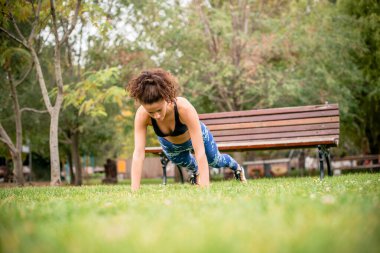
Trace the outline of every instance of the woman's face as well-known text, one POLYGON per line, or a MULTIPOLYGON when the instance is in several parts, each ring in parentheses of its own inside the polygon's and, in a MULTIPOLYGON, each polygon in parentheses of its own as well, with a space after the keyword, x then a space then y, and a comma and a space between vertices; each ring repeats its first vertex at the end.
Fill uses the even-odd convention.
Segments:
POLYGON ((151 117, 157 120, 161 121, 165 118, 167 110, 167 105, 169 104, 164 100, 163 100, 150 104, 141 104, 150 116, 151 117))

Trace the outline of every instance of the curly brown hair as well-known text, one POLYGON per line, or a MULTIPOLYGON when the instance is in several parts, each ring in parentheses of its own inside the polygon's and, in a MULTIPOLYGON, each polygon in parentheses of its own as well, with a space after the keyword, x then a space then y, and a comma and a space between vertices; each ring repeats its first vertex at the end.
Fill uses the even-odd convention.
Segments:
POLYGON ((178 83, 176 78, 168 72, 160 68, 143 70, 140 74, 136 76, 127 84, 126 89, 129 93, 129 96, 133 98, 139 102, 145 104, 151 104, 162 100, 163 99, 168 102, 174 102, 176 98, 178 83))

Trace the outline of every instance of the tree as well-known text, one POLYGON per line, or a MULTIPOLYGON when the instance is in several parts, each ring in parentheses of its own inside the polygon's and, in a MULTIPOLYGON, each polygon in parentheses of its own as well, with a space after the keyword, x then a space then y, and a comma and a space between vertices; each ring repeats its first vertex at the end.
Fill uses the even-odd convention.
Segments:
POLYGON ((0 140, 6 144, 11 154, 16 180, 19 185, 24 185, 23 167, 22 160, 22 140, 23 136, 22 131, 22 123, 21 116, 22 110, 31 109, 29 108, 25 108, 21 109, 18 97, 17 86, 19 86, 28 76, 32 67, 31 63, 30 56, 26 51, 21 48, 15 48, 9 47, 3 51, 0 57, 1 61, 2 72, 6 74, 6 78, 5 78, 9 85, 10 95, 12 99, 16 135, 14 143, 0 121, 0 140), (19 80, 15 80, 14 75, 19 76, 19 80))
MULTIPOLYGON (((116 7, 117 1, 98 1, 98 5, 88 5, 89 19, 81 20, 81 31, 76 40, 66 43, 65 50, 65 59, 67 70, 64 76, 67 97, 64 103, 64 109, 60 121, 61 142, 69 145, 70 155, 76 170, 75 177, 75 185, 82 185, 80 154, 90 153, 100 159, 113 157, 115 152, 119 153, 121 140, 125 141, 117 123, 115 117, 121 116, 119 106, 124 104, 120 95, 110 94, 112 90, 123 95, 122 84, 120 73, 120 68, 111 68, 115 66, 122 66, 127 60, 128 56, 125 49, 120 49, 112 38, 113 26, 116 20, 120 19, 119 15, 120 9, 116 7), (95 24, 98 32, 87 38, 86 45, 82 45, 82 34, 85 24, 95 24), (82 52, 82 47, 87 47, 86 51, 82 52), (76 56, 77 62, 72 61, 76 56)), ((131 123, 122 122, 127 126, 131 123)))
POLYGON ((71 34, 75 27, 80 10, 81 0, 63 2, 58 7, 59 12, 56 11, 56 5, 54 0, 50 0, 49 4, 40 0, 36 4, 33 2, 16 1, 11 3, 2 1, 4 17, 0 30, 4 33, 11 39, 19 43, 30 52, 34 64, 45 106, 50 116, 50 131, 49 138, 51 169, 51 185, 56 185, 60 184, 60 167, 58 143, 58 129, 59 115, 63 99, 63 84, 61 66, 61 48, 71 34), (41 42, 43 29, 49 29, 54 34, 54 55, 55 83, 57 90, 54 105, 49 95, 37 50, 37 45, 41 42), (57 14, 70 15, 70 9, 75 9, 69 28, 62 33, 60 28, 60 22, 61 18, 57 14), (20 31, 20 25, 28 24, 28 21, 31 25, 30 33, 26 36, 20 31), (12 33, 6 28, 13 26, 17 34, 12 33))
MULTIPOLYGON (((87 137, 83 139, 82 148, 88 142, 87 151, 93 154, 102 153, 111 153, 113 158, 115 152, 120 149, 120 147, 114 137, 120 136, 120 131, 117 132, 118 125, 117 118, 125 104, 124 100, 125 96, 125 90, 121 87, 120 72, 119 68, 111 68, 102 70, 85 73, 84 79, 80 82, 65 86, 65 90, 66 96, 64 102, 64 111, 71 107, 75 108, 78 112, 77 117, 76 135, 72 147, 72 156, 79 158, 79 135, 87 137), (108 148, 102 148, 105 144, 108 148)), ((78 177, 76 184, 80 184, 80 174, 77 169, 76 179, 78 177)), ((132 113, 126 116, 129 117, 129 122, 121 122, 124 124, 130 124, 132 113)))

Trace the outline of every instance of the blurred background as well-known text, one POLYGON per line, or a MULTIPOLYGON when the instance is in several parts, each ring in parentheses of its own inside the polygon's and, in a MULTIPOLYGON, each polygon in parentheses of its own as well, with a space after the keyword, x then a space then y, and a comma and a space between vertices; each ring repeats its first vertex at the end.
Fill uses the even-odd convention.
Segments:
MULTIPOLYGON (((131 1, 127 0, 58 1, 52 9, 49 1, 17 1, 1 1, 0 34, 0 180, 4 182, 17 180, 11 173, 19 168, 18 180, 48 181, 58 177, 64 182, 80 185, 93 179, 110 183, 128 178, 133 147, 133 120, 137 105, 127 96, 124 87, 132 76, 147 68, 158 67, 168 70, 179 79, 179 95, 187 98, 200 113, 335 103, 340 106, 340 145, 331 150, 336 168, 355 166, 378 161, 380 142, 380 4, 376 1, 338 0, 247 0, 232 1, 172 0, 131 1), (58 153, 53 152, 49 142, 57 138, 58 153), (52 123, 56 117, 59 124, 55 127, 52 123), (52 157, 58 158, 52 166, 52 157), (365 155, 373 155, 360 160, 365 155)), ((251 165, 250 177, 286 175, 312 175, 317 168, 316 150, 259 151, 242 153, 239 159, 251 165)), ((149 157, 144 168, 144 178, 160 178, 162 174, 158 157, 149 157)), ((148 145, 159 145, 151 128, 148 134, 148 145)), ((211 170, 216 178, 227 178, 226 172, 211 170)), ((170 177, 175 178, 175 168, 168 171, 170 177)))

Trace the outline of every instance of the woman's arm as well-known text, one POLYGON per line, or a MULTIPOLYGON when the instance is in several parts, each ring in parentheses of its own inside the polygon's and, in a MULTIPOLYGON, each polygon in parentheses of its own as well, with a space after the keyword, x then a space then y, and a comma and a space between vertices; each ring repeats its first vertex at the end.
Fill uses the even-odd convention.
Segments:
POLYGON ((135 144, 134 151, 132 160, 131 177, 131 190, 134 191, 138 190, 140 186, 141 177, 145 155, 146 133, 147 129, 146 118, 142 110, 141 106, 136 113, 134 125, 134 146, 135 144))
POLYGON ((195 154, 196 159, 198 164, 198 169, 200 174, 199 185, 202 186, 209 186, 209 169, 203 141, 202 133, 200 124, 198 114, 196 110, 188 100, 184 98, 178 98, 177 105, 180 104, 178 108, 180 112, 180 118, 183 123, 187 125, 190 135, 195 154))

